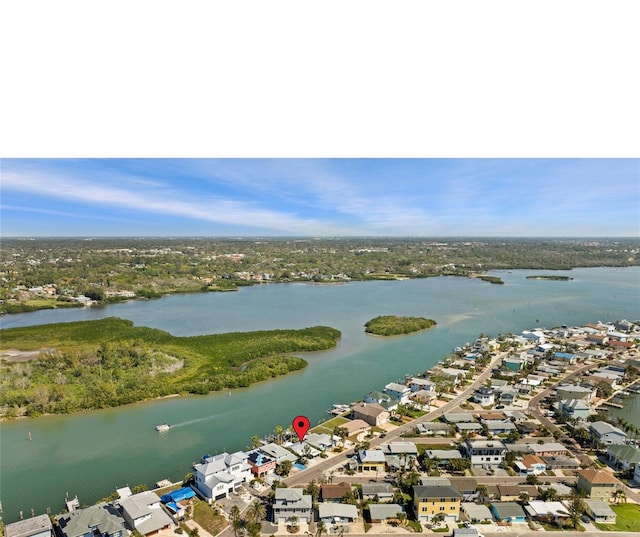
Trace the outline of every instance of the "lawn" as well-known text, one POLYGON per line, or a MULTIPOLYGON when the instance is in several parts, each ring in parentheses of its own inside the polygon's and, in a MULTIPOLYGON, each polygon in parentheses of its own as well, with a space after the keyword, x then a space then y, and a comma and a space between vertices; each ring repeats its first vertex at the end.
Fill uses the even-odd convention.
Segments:
POLYGON ((312 429, 311 432, 318 433, 322 433, 333 434, 334 428, 342 425, 350 421, 349 419, 339 416, 337 416, 320 424, 312 429))
POLYGON ((225 518, 221 515, 215 514, 214 509, 205 502, 196 497, 193 499, 194 503, 193 520, 196 522, 212 535, 216 535, 225 528, 228 524, 225 518))
POLYGON ((625 504, 614 505, 610 507, 617 514, 616 524, 594 524, 599 529, 605 531, 621 531, 640 532, 640 507, 636 504, 627 503, 625 504))

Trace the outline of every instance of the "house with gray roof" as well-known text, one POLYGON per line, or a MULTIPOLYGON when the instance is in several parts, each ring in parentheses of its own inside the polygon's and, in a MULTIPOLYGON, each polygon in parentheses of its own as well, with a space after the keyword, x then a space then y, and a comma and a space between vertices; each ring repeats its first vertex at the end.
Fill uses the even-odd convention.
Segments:
POLYGON ((493 517, 489 508, 484 505, 471 502, 462 502, 460 510, 461 512, 461 519, 474 523, 481 522, 488 520, 492 520, 493 517))
POLYGON ((608 503, 601 500, 583 499, 586 514, 597 523, 610 524, 615 524, 617 515, 611 508, 608 503))
POLYGON ((491 504, 490 509, 496 520, 515 523, 524 522, 526 521, 526 516, 524 510, 518 503, 512 502, 495 502, 491 504))
POLYGON ((312 520, 313 514, 312 497, 303 493, 302 489, 292 488, 276 488, 273 505, 273 515, 275 523, 285 523, 290 520, 295 516, 299 520, 304 520, 308 523, 312 520))
POLYGON ((136 530, 143 535, 154 534, 161 530, 166 529, 172 526, 173 522, 171 517, 163 510, 160 497, 152 491, 145 491, 140 493, 132 495, 118 501, 121 512, 128 525, 131 530, 136 530))
POLYGON ((446 466, 451 459, 458 459, 463 458, 462 454, 457 450, 442 450, 428 449, 430 450, 425 450, 424 455, 426 458, 437 461, 438 466, 446 466))
POLYGON ((476 420, 472 413, 468 412, 451 412, 443 415, 444 419, 449 423, 461 423, 465 422, 468 423, 475 422, 476 420))
POLYGON ((126 531, 124 525, 125 520, 120 514, 115 507, 109 504, 103 502, 93 506, 60 515, 57 519, 61 532, 64 537, 122 537, 126 535, 126 531))
POLYGON ((393 487, 387 483, 362 483, 361 487, 362 499, 365 500, 373 500, 376 498, 380 501, 390 501, 393 497, 393 487))
POLYGON ((4 533, 5 537, 52 537, 53 533, 53 528, 50 517, 45 514, 40 515, 15 522, 6 524, 4 527, 4 533))
POLYGON ((624 444, 627 438, 627 434, 620 429, 604 421, 597 421, 590 424, 589 429, 600 443, 607 445, 614 444, 624 444))
POLYGON ((417 424, 416 429, 416 433, 422 436, 439 435, 444 435, 448 434, 449 430, 449 425, 445 423, 437 422, 428 422, 426 423, 421 423, 417 424))
POLYGON ((270 443, 257 448, 262 452, 276 461, 276 463, 280 463, 285 460, 289 460, 293 463, 296 462, 297 458, 295 455, 285 448, 275 443, 270 443))
POLYGON ((569 418, 584 421, 590 416, 590 406, 583 400, 579 399, 561 400, 559 407, 560 412, 569 418))
POLYGON ((318 507, 318 511, 319 519, 326 524, 331 524, 350 523, 355 521, 358 517, 358 509, 356 505, 331 502, 327 503, 321 502, 318 507))
POLYGON ((404 507, 398 504, 369 504, 368 506, 372 523, 378 523, 396 519, 398 518, 398 514, 404 514, 405 510, 404 507))
POLYGON ((197 489, 209 502, 226 497, 238 487, 251 479, 251 467, 248 461, 247 453, 240 451, 231 454, 225 453, 215 456, 203 457, 202 463, 194 465, 195 475, 194 481, 197 489))

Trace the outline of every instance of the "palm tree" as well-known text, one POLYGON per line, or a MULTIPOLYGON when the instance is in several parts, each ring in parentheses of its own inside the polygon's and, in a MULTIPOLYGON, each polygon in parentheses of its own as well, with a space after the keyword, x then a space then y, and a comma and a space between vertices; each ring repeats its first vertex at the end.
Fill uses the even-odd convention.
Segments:
POLYGON ((488 490, 487 486, 483 484, 479 484, 476 489, 480 503, 484 503, 486 500, 488 496, 488 490))
POLYGON ((266 515, 266 511, 265 507, 259 500, 255 500, 249 507, 247 511, 247 516, 249 520, 253 523, 259 523, 264 519, 266 515))
POLYGON ((239 506, 235 505, 230 508, 230 516, 232 528, 234 533, 234 537, 238 537, 244 524, 244 522, 240 515, 240 511, 239 506))
POLYGON ((327 534, 327 529, 325 524, 321 519, 316 526, 316 532, 315 537, 321 537, 323 533, 327 534))

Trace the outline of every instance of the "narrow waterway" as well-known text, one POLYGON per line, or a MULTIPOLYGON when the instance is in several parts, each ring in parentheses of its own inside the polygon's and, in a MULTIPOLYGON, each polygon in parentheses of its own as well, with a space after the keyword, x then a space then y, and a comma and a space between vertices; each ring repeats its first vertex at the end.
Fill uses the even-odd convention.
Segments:
POLYGON ((2 328, 115 316, 180 335, 326 325, 342 330, 342 339, 335 350, 303 355, 310 365, 301 372, 241 390, 195 397, 170 398, 112 409, 2 423, 0 427, 0 494, 6 523, 35 512, 61 511, 65 493, 79 496, 81 502, 89 505, 124 485, 151 484, 162 478, 181 479, 202 454, 244 449, 254 434, 264 435, 280 424, 287 427, 295 415, 306 414, 314 425, 327 417, 326 411, 334 403, 346 403, 362 398, 369 390, 380 389, 387 383, 430 368, 454 347, 472 341, 480 334, 516 333, 538 326, 576 325, 597 320, 640 319, 640 267, 620 269, 600 268, 557 272, 575 278, 570 281, 525 280, 526 275, 555 273, 551 271, 503 271, 492 273, 506 281, 504 285, 454 277, 388 282, 358 282, 342 285, 279 284, 250 287, 234 293, 176 295, 153 301, 138 301, 99 308, 45 311, 3 317, 2 328), (387 314, 414 315, 434 318, 439 324, 431 331, 390 339, 366 336, 362 325, 373 317, 387 314), (165 422, 174 425, 168 433, 156 433, 154 425, 165 422))

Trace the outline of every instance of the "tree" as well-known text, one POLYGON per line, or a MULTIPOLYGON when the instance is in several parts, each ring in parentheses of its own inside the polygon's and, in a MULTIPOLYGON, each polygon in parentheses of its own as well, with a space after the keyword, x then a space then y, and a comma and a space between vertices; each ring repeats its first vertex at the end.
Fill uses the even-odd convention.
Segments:
POLYGON ((539 478, 535 475, 528 475, 526 478, 526 483, 532 485, 538 485, 541 483, 540 482, 539 478))
POLYGON ((471 467, 471 460, 464 458, 454 458, 449 460, 447 464, 447 468, 450 472, 454 473, 458 473, 463 472, 471 467))
POLYGON ((260 439, 257 435, 255 435, 251 437, 251 447, 254 449, 260 447, 261 444, 260 439))
POLYGON ((242 519, 240 515, 240 510, 237 505, 233 505, 231 508, 229 513, 230 517, 231 524, 235 537, 239 536, 242 530, 244 524, 242 519))
POLYGON ((569 515, 573 528, 576 529, 579 521, 581 517, 585 510, 585 505, 580 493, 577 492, 577 490, 573 490, 569 500, 566 505, 568 509, 569 515))
POLYGON ((280 476, 284 477, 288 476, 291 470, 293 465, 291 461, 289 460, 283 460, 282 462, 278 463, 277 462, 275 473, 280 476))
POLYGON ((303 490, 303 493, 312 497, 312 502, 315 504, 319 501, 320 489, 315 480, 312 479, 308 484, 303 490))
POLYGON ((261 522, 265 518, 266 514, 266 510, 264 505, 260 501, 256 499, 249 507, 247 511, 247 517, 250 522, 255 524, 261 522))
POLYGON ((487 486, 483 484, 479 484, 478 486, 477 484, 476 492, 478 496, 478 502, 483 503, 487 500, 488 496, 488 490, 487 486))
POLYGON ((612 498, 616 504, 622 503, 626 503, 626 499, 627 499, 626 493, 623 489, 619 488, 618 488, 612 493, 612 498))
POLYGON ((543 501, 558 501, 559 497, 558 492, 553 488, 549 487, 547 488, 541 488, 539 491, 540 499, 543 501))
POLYGON ((281 425, 277 425, 274 429, 275 443, 279 445, 282 444, 283 440, 283 434, 284 430, 282 426, 281 425))
POLYGON ((512 466, 515 461, 516 461, 517 455, 515 451, 508 450, 505 454, 504 462, 506 466, 512 466))
POLYGON ((336 426, 333 431, 334 436, 338 436, 340 439, 341 443, 345 444, 344 443, 344 439, 347 437, 349 433, 347 428, 339 426, 336 426))

